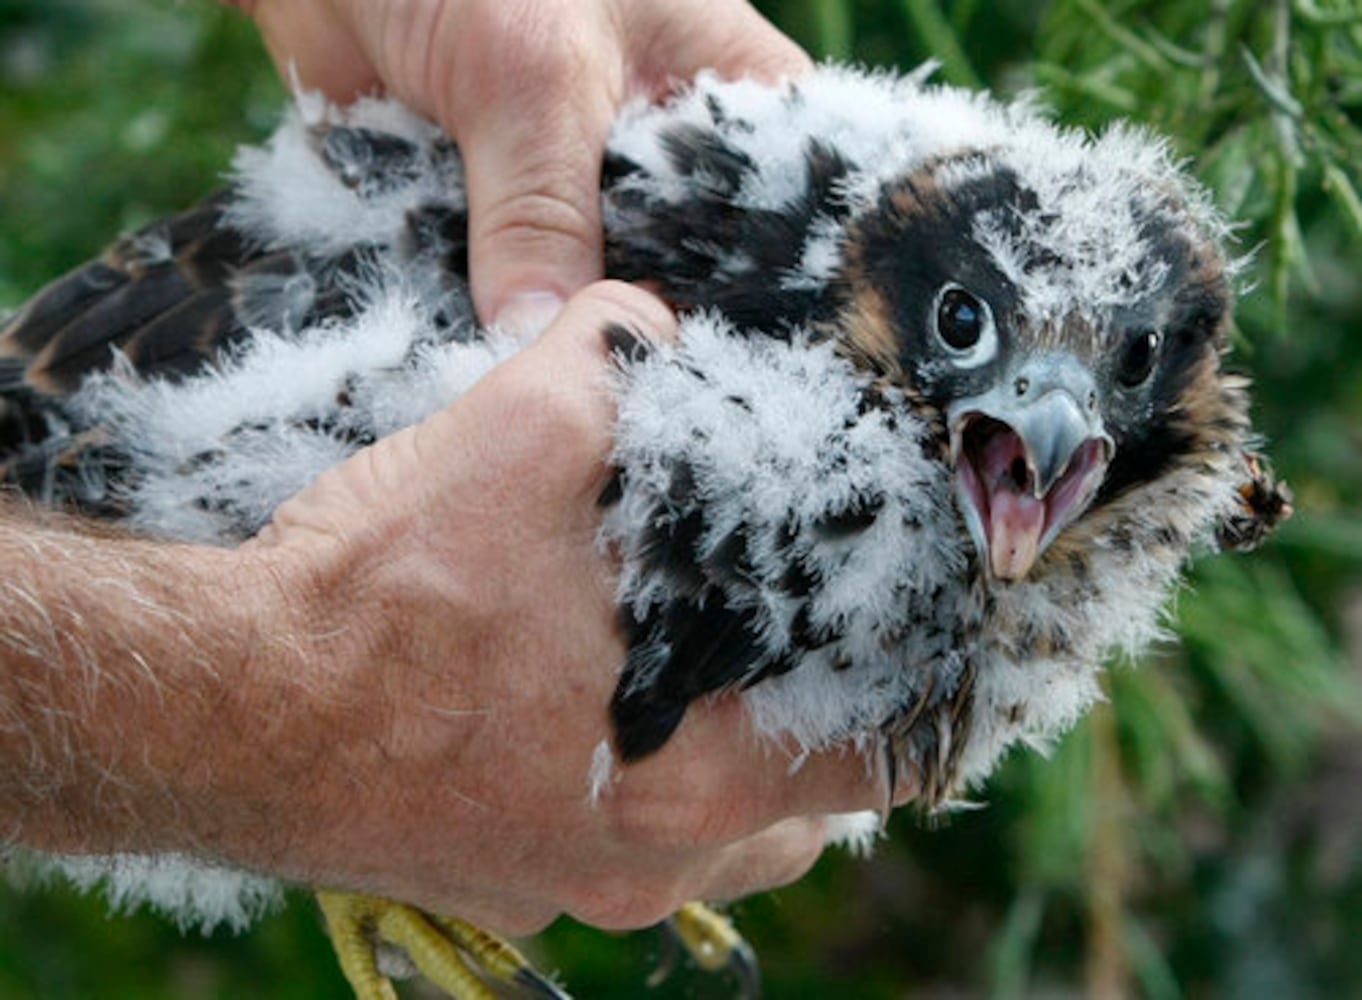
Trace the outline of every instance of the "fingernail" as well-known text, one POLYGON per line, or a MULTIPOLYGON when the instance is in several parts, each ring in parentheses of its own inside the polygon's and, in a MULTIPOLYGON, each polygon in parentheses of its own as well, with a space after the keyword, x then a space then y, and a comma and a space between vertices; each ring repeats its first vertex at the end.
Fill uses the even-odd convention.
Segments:
POLYGON ((550 291, 534 291, 515 294, 510 297, 497 312, 493 324, 509 334, 525 337, 535 337, 549 326, 563 308, 564 302, 560 296, 550 291))

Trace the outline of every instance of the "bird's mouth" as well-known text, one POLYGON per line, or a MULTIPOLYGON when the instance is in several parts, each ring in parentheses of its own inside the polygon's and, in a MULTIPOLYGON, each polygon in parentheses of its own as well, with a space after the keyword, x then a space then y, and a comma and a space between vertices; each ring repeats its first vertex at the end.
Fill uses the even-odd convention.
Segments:
POLYGON ((981 559, 994 579, 1013 580, 1024 578, 1055 537, 1087 508, 1103 479, 1109 460, 1110 440, 1093 435, 1076 444, 1047 482, 1034 450, 1010 424, 976 411, 963 414, 952 434, 957 493, 981 559))

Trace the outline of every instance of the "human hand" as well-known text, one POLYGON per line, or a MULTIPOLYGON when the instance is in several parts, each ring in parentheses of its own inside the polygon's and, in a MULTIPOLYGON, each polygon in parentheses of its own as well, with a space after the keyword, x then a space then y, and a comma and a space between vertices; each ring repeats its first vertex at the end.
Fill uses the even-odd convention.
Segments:
POLYGON ((565 299, 602 273, 599 183, 602 152, 609 126, 622 103, 638 93, 656 96, 708 66, 726 75, 788 76, 806 69, 809 57, 741 0, 252 0, 238 1, 255 19, 280 71, 342 103, 380 88, 439 122, 457 141, 465 158, 470 214, 470 263, 473 298, 481 317, 516 328, 541 328, 565 299))
POLYGON ((543 336, 434 417, 363 450, 282 505, 260 537, 235 550, 84 533, 74 519, 0 517, 0 549, 10 570, 0 708, 0 827, 12 842, 64 854, 183 852, 298 881, 391 897, 516 933, 535 930, 563 911, 599 927, 622 928, 652 924, 690 898, 736 897, 797 878, 822 850, 824 814, 879 806, 884 792, 858 754, 816 754, 791 776, 788 756, 758 739, 736 694, 696 704, 663 750, 624 769, 594 805, 588 792, 594 752, 609 736, 608 706, 625 652, 617 630, 612 565, 596 541, 613 419, 603 328, 616 321, 655 339, 672 336, 676 322, 661 301, 627 284, 602 283, 579 294, 543 336))
POLYGON ((302 614, 285 630, 303 665, 282 677, 277 663, 264 663, 244 685, 254 738, 224 751, 243 756, 223 772, 249 776, 250 808, 217 807, 248 825, 227 833, 219 849, 241 863, 303 881, 397 898, 513 933, 532 932, 564 911, 592 925, 621 929, 654 923, 690 898, 734 898, 802 875, 823 847, 823 820, 801 818, 881 806, 884 792, 856 753, 816 755, 791 776, 788 756, 759 741, 736 695, 693 706, 674 739, 650 759, 628 766, 593 806, 587 793, 594 749, 609 736, 607 706, 625 653, 615 627, 612 565, 597 544, 598 497, 606 482, 613 416, 602 328, 619 321, 654 338, 672 335, 675 322, 661 301, 626 285, 604 282, 580 294, 539 341, 491 373, 449 409, 358 454, 279 508, 274 521, 242 554, 263 561, 302 614))

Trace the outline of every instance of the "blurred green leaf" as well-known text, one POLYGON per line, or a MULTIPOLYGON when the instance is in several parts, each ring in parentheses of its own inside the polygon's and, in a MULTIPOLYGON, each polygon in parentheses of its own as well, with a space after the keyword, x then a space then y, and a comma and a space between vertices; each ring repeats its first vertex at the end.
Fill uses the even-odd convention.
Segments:
POLYGON ((936 0, 900 0, 908 23, 929 50, 942 63, 942 76, 949 82, 978 89, 982 84, 954 28, 936 0))

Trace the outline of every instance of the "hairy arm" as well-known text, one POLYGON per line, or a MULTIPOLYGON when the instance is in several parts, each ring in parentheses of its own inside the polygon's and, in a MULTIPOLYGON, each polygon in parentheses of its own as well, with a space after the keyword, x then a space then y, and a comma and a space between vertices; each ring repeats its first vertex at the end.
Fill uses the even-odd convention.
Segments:
POLYGON ((0 559, 7 568, 0 595, 0 808, 6 837, 48 850, 73 852, 180 849, 214 852, 235 768, 232 757, 241 750, 260 679, 288 679, 299 654, 282 619, 292 604, 281 591, 279 577, 259 554, 140 540, 12 501, 0 509, 0 559))

